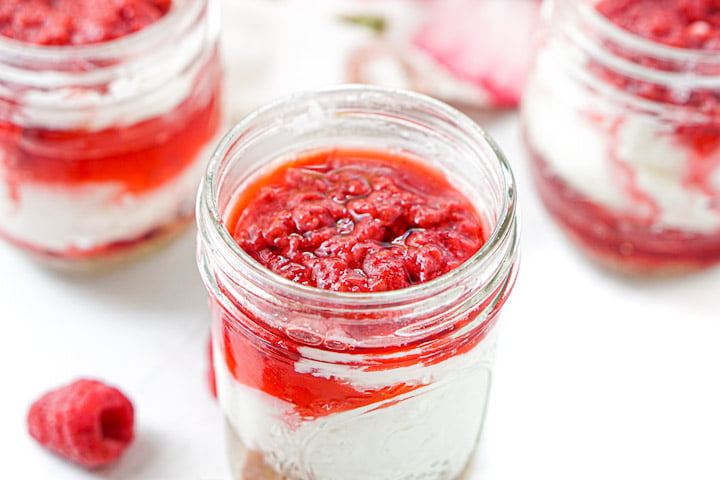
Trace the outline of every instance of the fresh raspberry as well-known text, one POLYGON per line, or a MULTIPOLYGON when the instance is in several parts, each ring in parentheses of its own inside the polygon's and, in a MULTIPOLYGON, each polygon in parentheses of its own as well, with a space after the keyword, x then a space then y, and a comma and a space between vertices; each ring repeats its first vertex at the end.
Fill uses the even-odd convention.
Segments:
POLYGON ((93 468, 107 465, 117 460, 132 441, 134 412, 132 404, 123 393, 116 389, 94 380, 80 379, 71 384, 45 394, 32 405, 28 414, 28 427, 30 435, 43 446, 61 456, 86 468, 93 468))
POLYGON ((212 338, 208 338, 207 347, 208 360, 207 375, 208 386, 213 397, 217 398, 217 393, 216 380, 214 368, 213 357, 212 338))

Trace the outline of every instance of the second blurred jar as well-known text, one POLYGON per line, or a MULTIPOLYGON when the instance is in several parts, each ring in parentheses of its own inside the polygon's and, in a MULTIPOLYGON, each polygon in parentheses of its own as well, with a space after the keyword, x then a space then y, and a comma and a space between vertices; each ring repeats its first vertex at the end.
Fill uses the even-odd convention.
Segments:
MULTIPOLYGON (((217 133, 220 121, 220 70, 217 52, 218 23, 216 13, 208 0, 174 0, 162 17, 135 33, 116 35, 100 43, 72 44, 79 32, 67 26, 68 41, 42 37, 39 41, 21 41, 0 35, 0 168, 0 237, 52 264, 75 269, 114 263, 171 237, 192 217, 195 191, 205 162, 204 150, 217 133)), ((124 13, 106 5, 113 30, 124 13)), ((59 15, 58 29, 71 20, 59 15)), ((166 8, 170 2, 153 2, 166 8)), ((80 35, 99 33, 88 29, 80 35)), ((138 16, 123 20, 138 22, 138 16)))
POLYGON ((671 273, 705 267, 720 261, 720 58, 710 35, 720 38, 720 28, 676 8, 668 9, 667 2, 643 1, 637 2, 557 0, 548 4, 544 34, 523 100, 524 133, 532 155, 532 166, 538 191, 549 212, 581 248, 604 264, 625 272, 644 274, 671 273), (709 40, 697 41, 698 32, 709 40))

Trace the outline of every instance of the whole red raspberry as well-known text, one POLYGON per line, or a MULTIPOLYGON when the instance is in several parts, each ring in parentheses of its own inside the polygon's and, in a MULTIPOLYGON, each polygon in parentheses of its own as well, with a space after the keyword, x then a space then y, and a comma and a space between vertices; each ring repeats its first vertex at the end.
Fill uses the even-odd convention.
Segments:
POLYGON ((30 435, 46 448, 71 461, 87 468, 93 468, 107 465, 117 460, 132 441, 134 413, 132 404, 122 392, 95 380, 80 379, 71 384, 45 394, 31 406, 27 420, 30 435))

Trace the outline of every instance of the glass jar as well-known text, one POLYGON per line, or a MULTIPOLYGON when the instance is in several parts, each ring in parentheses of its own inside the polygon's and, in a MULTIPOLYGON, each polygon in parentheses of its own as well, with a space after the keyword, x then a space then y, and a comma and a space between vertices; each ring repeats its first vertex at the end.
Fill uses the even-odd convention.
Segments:
POLYGON ((561 0, 547 3, 545 31, 524 96, 522 113, 526 140, 531 154, 535 183, 546 208, 571 238, 594 259, 609 267, 632 274, 662 274, 693 270, 715 264, 720 260, 720 141, 720 62, 716 51, 685 49, 663 45, 623 30, 597 11, 596 2, 561 0))
POLYGON ((210 153, 204 151, 218 132, 220 121, 220 69, 217 51, 218 17, 209 0, 173 0, 171 10, 162 18, 138 32, 105 43, 75 46, 38 46, 0 36, 0 226, 0 237, 50 264, 72 269, 104 266, 123 260, 162 242, 179 232, 193 217, 195 192, 210 153))
POLYGON ((239 479, 347 480, 454 479, 465 469, 478 443, 489 392, 497 316, 513 286, 517 263, 518 234, 515 213, 515 185, 508 163, 490 138, 470 119, 440 102, 409 92, 361 86, 344 86, 329 90, 295 95, 264 108, 246 118, 227 135, 214 154, 198 198, 198 265, 210 296, 213 353, 218 397, 227 420, 233 474, 239 479), (490 236, 479 251, 459 267, 434 280, 398 290, 372 293, 336 292, 305 286, 272 273, 239 247, 224 225, 236 194, 283 157, 328 146, 408 152, 441 170, 452 184, 470 200, 489 227, 490 236))

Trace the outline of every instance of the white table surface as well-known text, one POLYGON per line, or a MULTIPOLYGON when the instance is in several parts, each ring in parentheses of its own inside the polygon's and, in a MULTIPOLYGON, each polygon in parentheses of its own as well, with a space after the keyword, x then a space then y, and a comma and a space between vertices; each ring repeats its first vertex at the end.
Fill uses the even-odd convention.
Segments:
MULTIPOLYGON (((494 135, 510 158, 518 177, 523 228, 522 266, 518 282, 498 326, 501 330, 489 416, 471 480, 548 479, 720 479, 720 268, 690 276, 658 281, 629 280, 612 276, 590 264, 571 247, 541 208, 529 179, 515 113, 480 115, 477 119, 494 135)), ((0 247, 0 316, 5 332, 0 337, 1 390, 0 417, 0 479, 228 479, 220 412, 205 385, 208 316, 204 289, 195 268, 193 231, 168 248, 143 262, 109 275, 86 278, 66 278, 43 270, 4 245, 0 247), (116 466, 90 474, 40 449, 26 433, 25 417, 30 404, 41 393, 79 377, 96 377, 118 386, 131 397, 136 407, 136 440, 116 466)))

